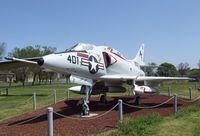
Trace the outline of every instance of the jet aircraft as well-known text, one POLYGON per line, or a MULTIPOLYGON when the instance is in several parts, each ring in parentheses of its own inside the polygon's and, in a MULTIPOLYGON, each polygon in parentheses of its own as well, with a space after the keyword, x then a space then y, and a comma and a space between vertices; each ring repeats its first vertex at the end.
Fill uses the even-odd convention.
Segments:
MULTIPOLYGON (((146 67, 144 60, 144 45, 142 44, 137 54, 134 59, 130 60, 126 59, 122 54, 113 48, 105 46, 97 46, 90 44, 83 43, 79 43, 72 47, 68 49, 63 52, 51 54, 37 58, 29 59, 21 59, 12 57, 8 57, 5 59, 16 62, 30 63, 38 65, 41 67, 55 71, 63 74, 70 75, 70 82, 75 83, 80 85, 69 88, 72 91, 79 94, 84 94, 82 106, 82 115, 88 115, 90 110, 88 104, 89 104, 90 96, 93 94, 102 94, 99 101, 106 102, 106 92, 114 93, 125 92, 126 88, 122 85, 127 84, 132 87, 133 93, 137 96, 136 101, 138 102, 140 98, 139 95, 145 93, 153 93, 155 90, 150 87, 146 85, 138 85, 137 82, 142 80, 142 82, 152 80, 191 80, 186 77, 165 77, 149 76, 145 76, 145 73, 142 69, 142 67, 146 67)), ((0 63, 0 67, 1 65, 4 63, 0 63)))

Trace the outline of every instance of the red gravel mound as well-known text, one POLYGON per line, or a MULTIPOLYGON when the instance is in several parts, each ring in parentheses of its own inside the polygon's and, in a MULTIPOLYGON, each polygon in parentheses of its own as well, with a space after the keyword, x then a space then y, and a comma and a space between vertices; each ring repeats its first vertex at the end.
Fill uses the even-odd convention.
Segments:
MULTIPOLYGON (((107 114, 101 117, 93 119, 81 120, 84 118, 80 118, 80 111, 81 107, 77 105, 78 100, 67 100, 58 103, 54 105, 52 105, 54 110, 58 113, 62 114, 69 117, 75 118, 77 119, 64 118, 54 114, 54 134, 59 135, 85 135, 103 132, 117 127, 118 121, 118 109, 117 107, 113 110, 107 114)), ((0 136, 20 136, 24 135, 31 136, 38 136, 47 135, 47 109, 46 107, 33 112, 28 113, 0 122, 0 136), (23 122, 33 118, 36 117, 37 118, 24 124, 23 122)), ((163 105, 158 108, 150 109, 139 109, 133 108, 123 105, 123 113, 125 117, 130 116, 134 117, 143 115, 155 112, 161 114, 159 115, 167 116, 173 113, 173 103, 171 99, 169 102, 163 105)), ((111 109, 111 108, 117 104, 118 99, 122 99, 126 103, 133 104, 134 100, 130 95, 125 97, 108 97, 108 101, 107 105, 99 104, 99 98, 95 97, 91 99, 90 103, 90 107, 91 113, 96 113, 100 115, 111 109)), ((141 98, 142 106, 151 106, 156 105, 162 103, 172 97, 168 96, 158 95, 152 96, 142 96, 141 98)), ((189 105, 191 104, 185 102, 178 98, 178 108, 189 105)))

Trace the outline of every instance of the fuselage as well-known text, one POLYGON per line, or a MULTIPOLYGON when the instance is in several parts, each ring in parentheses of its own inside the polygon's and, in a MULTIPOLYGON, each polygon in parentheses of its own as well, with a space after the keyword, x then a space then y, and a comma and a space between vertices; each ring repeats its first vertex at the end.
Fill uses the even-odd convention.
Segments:
POLYGON ((77 45, 70 49, 60 53, 51 54, 43 57, 44 62, 42 66, 49 69, 65 74, 79 75, 79 76, 92 79, 95 80, 104 75, 120 74, 124 74, 134 76, 145 76, 138 63, 131 60, 128 60, 119 53, 119 52, 112 48, 104 46, 95 46, 95 45, 79 43, 77 45))

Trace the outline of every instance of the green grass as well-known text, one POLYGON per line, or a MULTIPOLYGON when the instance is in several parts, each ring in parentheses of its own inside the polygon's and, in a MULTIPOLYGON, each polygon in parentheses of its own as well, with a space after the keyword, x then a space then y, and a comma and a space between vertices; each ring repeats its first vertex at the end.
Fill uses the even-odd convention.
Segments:
POLYGON ((200 124, 199 126, 200 118, 200 102, 194 106, 188 107, 184 109, 181 110, 183 111, 179 111, 176 115, 170 117, 166 117, 164 121, 163 119, 163 122, 161 122, 158 128, 159 128, 158 134, 156 135, 161 136, 189 136, 187 135, 195 136, 199 136, 200 132, 200 124))
POLYGON ((118 129, 113 131, 107 132, 100 134, 95 135, 98 136, 147 136, 199 136, 200 132, 200 124, 199 126, 200 118, 200 103, 199 101, 196 105, 189 107, 185 108, 180 111, 175 115, 172 115, 168 117, 162 117, 159 115, 154 113, 147 115, 135 118, 125 118, 125 120, 120 124, 118 129))
POLYGON ((193 88, 192 89, 192 97, 193 99, 199 96, 200 96, 200 91, 198 91, 198 88, 200 88, 200 83, 189 82, 179 81, 180 82, 176 81, 168 81, 170 82, 165 82, 160 85, 161 86, 155 87, 159 90, 161 94, 165 94, 168 95, 168 88, 170 88, 172 94, 176 94, 179 96, 177 97, 189 98, 189 87, 193 88))
POLYGON ((117 136, 144 136, 155 135, 157 130, 157 127, 154 127, 160 123, 163 119, 160 115, 156 114, 150 114, 146 116, 133 119, 134 118, 126 118, 119 126, 119 131, 114 132, 110 135, 117 136))
MULTIPOLYGON (((54 103, 54 99, 52 93, 53 95, 54 90, 56 90, 57 94, 57 101, 63 100, 63 99, 67 98, 67 92, 68 88, 72 85, 64 84, 54 84, 52 85, 45 85, 33 86, 17 87, 9 88, 9 96, 0 96, 0 120, 1 120, 14 116, 27 112, 32 111, 33 109, 33 99, 30 97, 32 97, 34 92, 36 93, 37 104, 37 108, 39 108, 50 105, 54 103)), ((70 92, 69 95, 69 96, 74 98, 75 97, 80 98, 80 95, 70 92)))

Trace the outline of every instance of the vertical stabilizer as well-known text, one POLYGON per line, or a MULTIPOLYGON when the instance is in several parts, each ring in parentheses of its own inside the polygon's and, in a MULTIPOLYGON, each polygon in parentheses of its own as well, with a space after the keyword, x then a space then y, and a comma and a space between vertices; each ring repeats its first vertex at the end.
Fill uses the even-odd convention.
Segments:
POLYGON ((133 60, 133 61, 137 62, 140 66, 143 65, 145 65, 144 60, 144 44, 141 44, 141 46, 137 54, 133 60))

